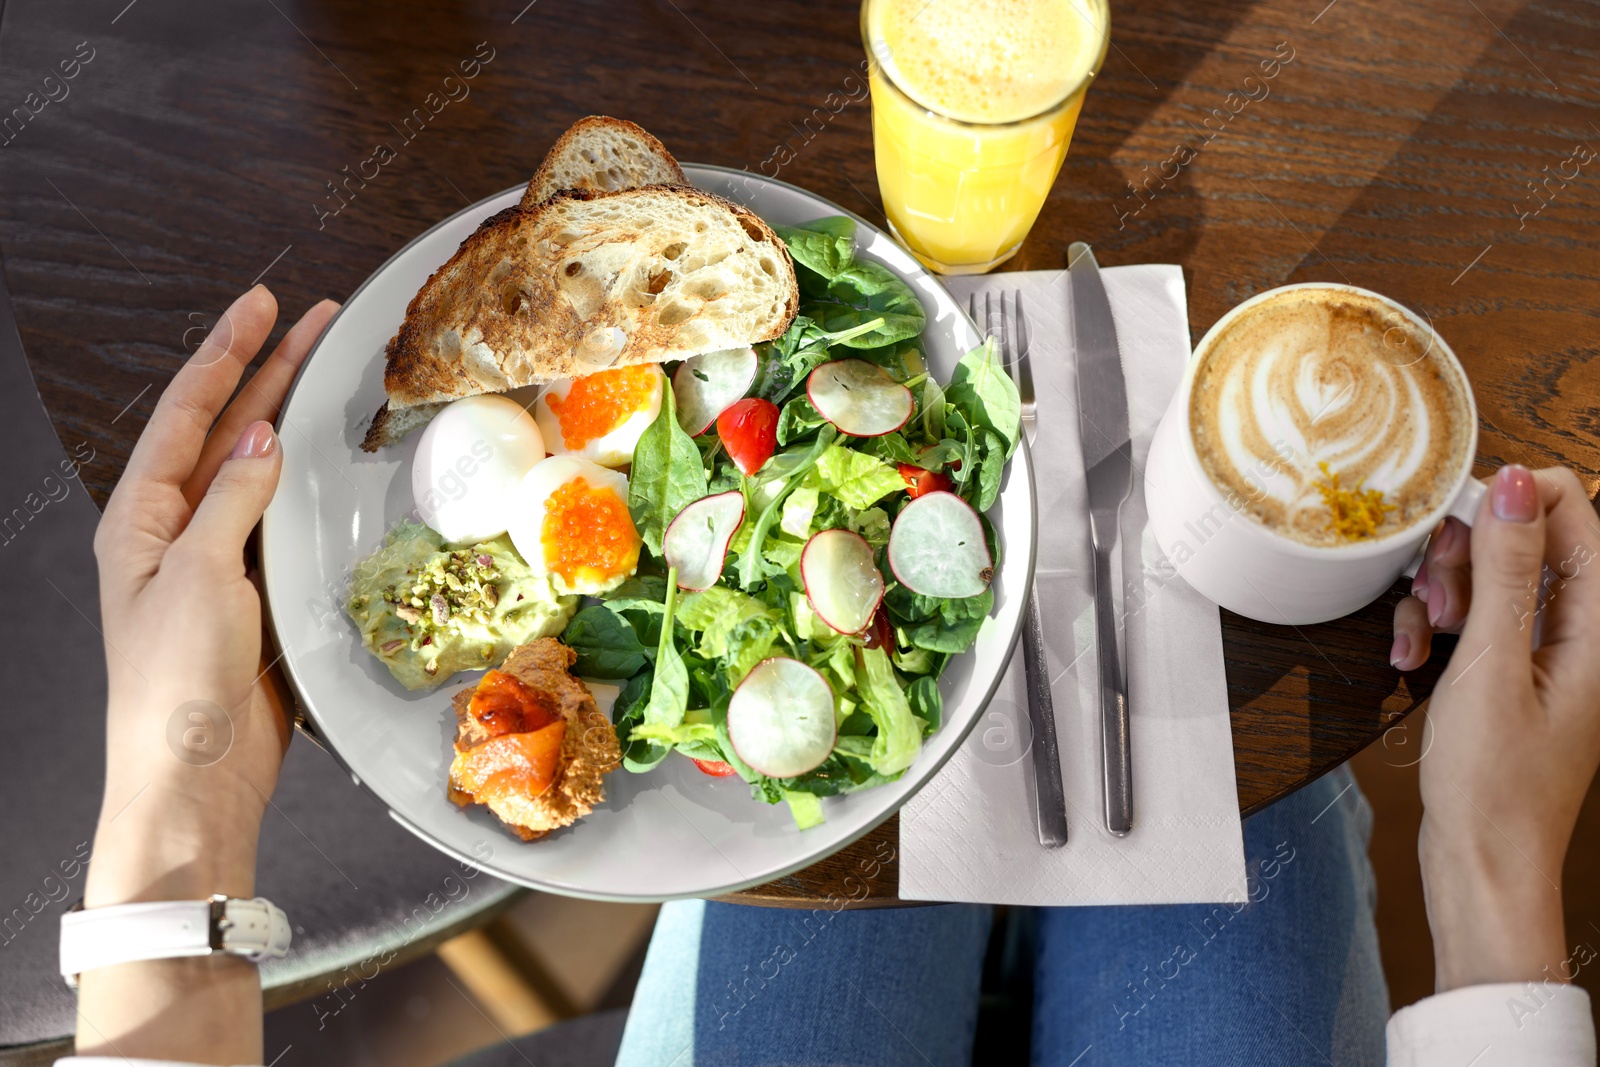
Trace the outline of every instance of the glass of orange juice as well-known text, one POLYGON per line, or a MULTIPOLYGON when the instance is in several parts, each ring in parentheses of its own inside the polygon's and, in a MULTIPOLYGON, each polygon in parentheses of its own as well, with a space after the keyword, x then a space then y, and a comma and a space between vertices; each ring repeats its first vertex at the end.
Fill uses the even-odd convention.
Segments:
POLYGON ((863 0, 862 30, 869 57, 877 177, 887 217, 897 237, 928 266, 946 275, 987 272, 1014 254, 1035 220, 1063 162, 1087 88, 1103 62, 1110 38, 1107 0, 863 0))

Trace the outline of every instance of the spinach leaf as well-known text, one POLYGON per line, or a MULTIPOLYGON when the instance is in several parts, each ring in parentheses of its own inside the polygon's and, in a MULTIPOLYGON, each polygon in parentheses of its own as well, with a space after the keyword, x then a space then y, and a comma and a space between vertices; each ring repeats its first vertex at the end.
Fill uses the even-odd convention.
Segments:
POLYGON ((940 727, 942 720, 942 698, 935 677, 924 675, 913 680, 908 687, 906 695, 913 712, 927 724, 925 730, 930 733, 940 727))
POLYGON ((633 772, 642 772, 652 769, 669 753, 667 748, 642 740, 632 740, 632 729, 642 721, 643 711, 648 701, 653 679, 653 672, 647 668, 628 680, 619 694, 613 708, 613 719, 622 750, 624 767, 633 772))
POLYGON ((985 429, 983 435, 977 478, 969 488, 969 502, 980 514, 992 507, 998 495, 1006 462, 1006 444, 992 431, 985 429))
POLYGON ((614 611, 600 605, 590 605, 574 616, 560 637, 561 642, 574 650, 578 657, 573 669, 580 676, 608 679, 629 679, 647 665, 651 653, 640 641, 633 626, 614 611))
POLYGON ((968 426, 985 428, 998 434, 1006 443, 1005 457, 1009 458, 1019 443, 1020 417, 1020 400, 1016 386, 998 358, 994 338, 989 338, 980 346, 961 358, 945 394, 947 402, 963 415, 968 426))
POLYGON ((652 574, 630 577, 619 585, 601 595, 600 599, 613 605, 612 610, 622 610, 618 602, 649 601, 659 604, 665 600, 666 590, 666 582, 664 576, 652 574))
POLYGON ((794 260, 830 281, 853 261, 855 222, 848 217, 838 216, 816 220, 799 227, 774 226, 774 230, 784 239, 794 260))
POLYGON ((882 320, 874 329, 856 332, 836 342, 857 349, 876 349, 915 338, 922 333, 926 319, 922 304, 908 285, 882 265, 866 260, 857 260, 829 281, 827 297, 804 305, 801 310, 831 333, 851 332, 874 319, 882 320))
POLYGON ((907 639, 916 647, 942 653, 960 653, 970 647, 993 607, 994 598, 993 589, 987 589, 972 597, 937 600, 937 617, 904 627, 907 639))
POLYGON ((658 557, 661 553, 661 540, 667 526, 683 507, 707 494, 707 478, 700 450, 678 423, 671 382, 666 380, 663 384, 663 403, 656 419, 644 432, 635 448, 629 482, 629 505, 636 528, 643 542, 658 557))

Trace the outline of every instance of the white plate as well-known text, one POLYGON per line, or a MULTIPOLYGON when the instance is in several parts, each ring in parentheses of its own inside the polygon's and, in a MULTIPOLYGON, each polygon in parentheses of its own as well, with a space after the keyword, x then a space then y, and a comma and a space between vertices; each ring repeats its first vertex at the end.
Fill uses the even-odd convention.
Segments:
MULTIPOLYGON (((287 673, 316 732, 357 781, 381 799, 396 820, 436 848, 508 880, 551 892, 599 899, 641 901, 716 895, 761 884, 798 870, 854 841, 884 820, 934 775, 968 733, 992 695, 1015 643, 1034 550, 1032 471, 1026 448, 1018 450, 991 513, 1004 552, 994 585, 997 606, 969 652, 953 659, 941 680, 945 719, 899 782, 824 802, 825 824, 797 832, 785 805, 757 803, 740 779, 710 779, 678 755, 643 776, 619 769, 606 777, 607 802, 579 823, 531 845, 515 840, 484 808, 460 809, 445 796, 455 723, 449 696, 479 676, 461 675, 431 692, 407 692, 364 647, 342 606, 354 564, 377 549, 395 520, 413 514, 409 471, 416 438, 372 456, 357 448, 372 414, 383 401, 383 353, 413 295, 485 217, 519 201, 521 186, 473 205, 432 228, 392 257, 351 296, 306 361, 280 419, 284 464, 281 483, 262 524, 261 557, 268 610, 287 673)), ((858 217, 858 250, 910 283, 929 313, 924 339, 929 369, 946 382, 960 356, 980 342, 971 322, 940 283, 889 237, 858 217)), ((742 171, 693 164, 684 168, 693 184, 746 205, 771 223, 794 224, 848 212, 799 188, 742 171)), ((603 708, 616 688, 595 684, 603 708)))

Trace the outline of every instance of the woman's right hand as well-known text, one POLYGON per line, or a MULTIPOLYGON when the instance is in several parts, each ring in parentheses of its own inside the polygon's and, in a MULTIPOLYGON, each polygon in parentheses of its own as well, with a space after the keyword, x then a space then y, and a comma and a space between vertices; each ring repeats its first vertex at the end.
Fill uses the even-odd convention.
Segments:
POLYGON ((1470 531, 1463 526, 1437 540, 1428 557, 1425 601, 1410 596, 1397 608, 1395 664, 1407 670, 1426 658, 1433 629, 1461 624, 1460 640, 1429 701, 1427 747, 1419 769, 1425 811, 1419 843, 1439 991, 1472 984, 1570 978, 1561 908, 1560 873, 1573 827, 1600 760, 1600 522, 1581 482, 1569 469, 1508 466, 1496 473, 1470 531))

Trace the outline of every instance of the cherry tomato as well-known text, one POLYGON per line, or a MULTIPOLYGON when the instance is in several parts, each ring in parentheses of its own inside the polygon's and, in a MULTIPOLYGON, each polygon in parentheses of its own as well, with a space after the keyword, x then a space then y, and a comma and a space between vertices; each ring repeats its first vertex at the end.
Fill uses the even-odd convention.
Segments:
POLYGON ((896 648, 893 626, 884 608, 880 605, 876 611, 871 622, 864 633, 865 647, 869 649, 880 648, 891 654, 896 648))
POLYGON ((733 462, 745 476, 754 475, 773 454, 776 448, 779 410, 772 402, 759 398, 746 398, 733 403, 719 415, 716 421, 718 435, 733 462))
POLYGON ((928 493, 936 491, 950 491, 953 487, 953 482, 945 474, 929 471, 913 464, 903 463, 898 465, 898 471, 907 484, 908 495, 914 499, 928 493))
POLYGON ((733 776, 737 773, 731 765, 723 761, 690 759, 702 773, 715 777, 724 777, 733 776))

